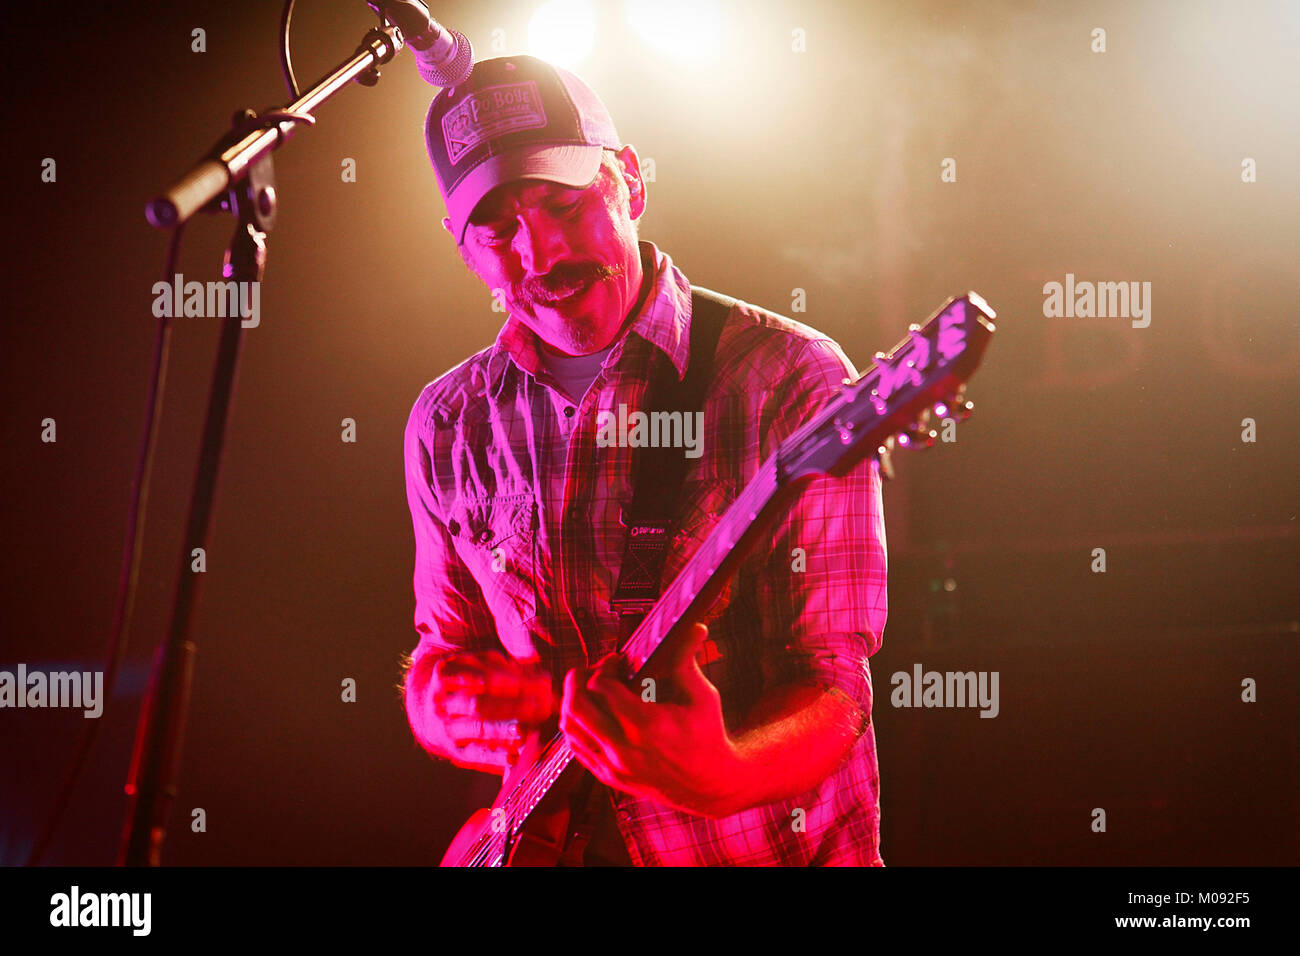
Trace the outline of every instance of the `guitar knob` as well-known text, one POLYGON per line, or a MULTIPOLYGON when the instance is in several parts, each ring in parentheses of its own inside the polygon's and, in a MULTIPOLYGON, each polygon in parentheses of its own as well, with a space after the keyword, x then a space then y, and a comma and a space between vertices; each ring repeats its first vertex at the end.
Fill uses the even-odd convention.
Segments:
POLYGON ((918 446, 929 447, 933 446, 937 437, 937 432, 929 427, 928 420, 928 411, 922 418, 912 423, 898 434, 897 443, 902 447, 918 446))
POLYGON ((877 448, 877 457, 880 467, 880 473, 883 480, 889 480, 895 478, 895 472, 892 459, 892 449, 895 440, 891 438, 877 448))

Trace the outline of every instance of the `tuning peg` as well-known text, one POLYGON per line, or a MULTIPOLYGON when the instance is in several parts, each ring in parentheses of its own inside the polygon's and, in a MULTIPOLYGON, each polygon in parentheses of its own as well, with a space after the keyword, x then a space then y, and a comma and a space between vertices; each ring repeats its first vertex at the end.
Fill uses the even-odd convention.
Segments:
POLYGON ((897 444, 901 447, 909 447, 918 446, 929 447, 934 445, 938 433, 919 420, 897 435, 897 444))
POLYGON ((895 471, 893 466, 892 451, 895 443, 893 437, 887 439, 885 443, 879 446, 876 451, 876 456, 880 466, 880 472, 882 479, 889 480, 895 478, 895 471))
POLYGON ((962 410, 971 406, 965 400, 966 385, 962 384, 952 392, 937 400, 932 407, 934 415, 941 420, 951 417, 961 417, 968 416, 969 412, 962 410))

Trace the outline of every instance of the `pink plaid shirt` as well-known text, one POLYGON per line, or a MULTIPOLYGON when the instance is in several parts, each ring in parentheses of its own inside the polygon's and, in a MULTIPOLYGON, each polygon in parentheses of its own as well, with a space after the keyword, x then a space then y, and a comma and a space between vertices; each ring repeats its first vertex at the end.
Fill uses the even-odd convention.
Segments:
MULTIPOLYGON (((689 357, 690 291, 688 280, 653 243, 641 242, 642 261, 653 270, 653 289, 627 333, 611 351, 591 388, 576 407, 539 361, 535 334, 510 316, 493 344, 427 385, 414 405, 405 435, 406 484, 415 533, 414 622, 421 639, 412 657, 453 649, 498 650, 549 668, 557 691, 567 670, 594 662, 617 647, 619 624, 608 604, 619 574, 625 537, 619 508, 630 501, 631 448, 596 446, 597 412, 640 408, 656 362, 671 361, 680 376, 689 357)), ((867 659, 879 649, 887 613, 885 537, 878 468, 865 460, 842 479, 815 479, 747 561, 708 616, 710 661, 702 669, 720 693, 728 728, 735 730, 766 691, 792 682, 836 687, 869 715, 873 696, 867 659)), ((703 455, 690 461, 663 580, 670 581, 767 456, 856 371, 835 341, 804 325, 738 301, 724 325, 705 402, 703 455)), ((705 819, 623 793, 613 793, 618 825, 632 860, 639 865, 880 865, 878 777, 873 725, 869 721, 839 768, 811 791, 719 819, 705 819)))

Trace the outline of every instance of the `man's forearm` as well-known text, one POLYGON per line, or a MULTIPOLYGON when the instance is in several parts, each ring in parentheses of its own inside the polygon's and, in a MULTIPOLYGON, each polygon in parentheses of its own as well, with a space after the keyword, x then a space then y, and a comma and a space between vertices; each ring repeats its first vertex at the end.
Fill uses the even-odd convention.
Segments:
POLYGON ((836 689, 809 685, 790 685, 775 690, 763 700, 734 740, 739 759, 735 812, 784 799, 814 788, 842 763, 865 725, 865 715, 849 697, 836 689))

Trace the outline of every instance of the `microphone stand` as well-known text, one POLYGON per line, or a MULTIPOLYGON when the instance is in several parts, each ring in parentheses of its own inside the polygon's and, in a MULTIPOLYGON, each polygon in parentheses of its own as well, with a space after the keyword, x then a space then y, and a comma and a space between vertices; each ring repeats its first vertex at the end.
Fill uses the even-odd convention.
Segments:
MULTIPOLYGON (((224 323, 217 356, 168 631, 156 654, 149 689, 139 718, 127 784, 128 808, 120 846, 119 865, 159 865, 170 807, 174 798, 196 646, 189 637, 198 587, 198 575, 190 570, 191 548, 205 547, 243 331, 239 308, 224 323)), ((289 139, 301 125, 316 122, 311 111, 354 81, 370 87, 379 82, 379 66, 392 60, 405 44, 400 29, 381 15, 381 25, 368 31, 354 55, 284 108, 259 115, 248 109, 236 115, 232 129, 208 155, 165 193, 149 202, 145 214, 154 227, 175 228, 199 211, 234 213, 238 221, 223 263, 223 278, 237 282, 262 282, 267 259, 266 235, 274 226, 277 199, 271 153, 289 139)))

